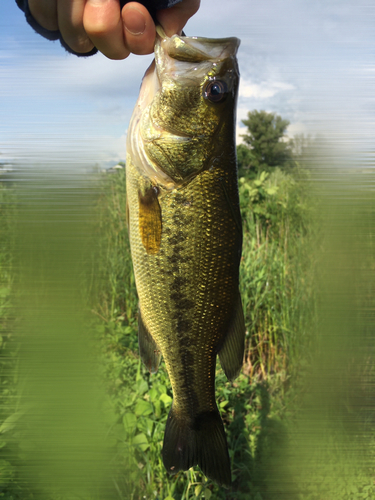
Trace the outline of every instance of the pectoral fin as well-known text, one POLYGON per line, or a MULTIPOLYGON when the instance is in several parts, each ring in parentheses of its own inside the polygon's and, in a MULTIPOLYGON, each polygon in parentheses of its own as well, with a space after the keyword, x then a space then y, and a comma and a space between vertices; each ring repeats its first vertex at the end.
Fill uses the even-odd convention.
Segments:
POLYGON ((151 186, 143 193, 139 192, 138 196, 139 200, 139 229, 143 246, 148 254, 155 254, 159 251, 161 242, 162 226, 161 210, 158 198, 159 190, 156 186, 151 186))
POLYGON ((143 321, 140 309, 139 307, 138 312, 138 332, 139 350, 141 358, 144 364, 148 370, 152 373, 157 372, 161 357, 161 353, 156 343, 147 328, 143 321))
POLYGON ((222 347, 218 353, 221 365, 226 375, 229 380, 234 380, 239 374, 243 364, 245 341, 245 334, 246 330, 244 320, 241 298, 239 292, 235 305, 235 310, 232 321, 222 347))

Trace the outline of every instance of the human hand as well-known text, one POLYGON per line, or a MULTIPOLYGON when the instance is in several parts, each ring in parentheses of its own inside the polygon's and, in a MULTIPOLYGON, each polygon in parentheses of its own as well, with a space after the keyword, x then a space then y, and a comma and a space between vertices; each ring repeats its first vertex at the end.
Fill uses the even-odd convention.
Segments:
MULTIPOLYGON (((44 28, 51 31, 59 30, 64 41, 73 51, 84 54, 89 52, 95 47, 110 59, 125 59, 131 53, 142 55, 152 53, 156 34, 154 21, 146 8, 141 3, 135 2, 128 3, 121 9, 119 0, 29 0, 29 9, 35 20, 44 28)), ((166 34, 170 36, 181 31, 190 17, 194 15, 199 8, 200 0, 183 0, 170 8, 159 10, 156 15, 158 21, 162 26, 166 34)))

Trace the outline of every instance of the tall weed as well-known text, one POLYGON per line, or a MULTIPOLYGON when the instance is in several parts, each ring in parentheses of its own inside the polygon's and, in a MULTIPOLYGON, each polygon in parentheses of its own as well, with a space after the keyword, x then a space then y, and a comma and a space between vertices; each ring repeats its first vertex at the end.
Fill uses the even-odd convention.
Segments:
POLYGON ((18 346, 13 337, 12 330, 15 320, 13 313, 11 295, 14 278, 14 231, 15 215, 17 210, 13 184, 5 179, 0 179, 0 186, 0 491, 12 488, 14 492, 20 491, 21 487, 17 483, 17 473, 14 443, 13 430, 20 415, 19 408, 20 397, 16 390, 16 386, 18 374, 18 346))
POLYGON ((93 267, 95 279, 100 278, 95 311, 97 317, 103 320, 97 328, 102 338, 105 377, 107 381, 111 404, 118 416, 116 421, 111 423, 109 435, 113 438, 116 457, 123 457, 123 468, 116 480, 124 498, 141 498, 141 491, 146 498, 167 499, 219 498, 234 499, 262 499, 261 493, 272 480, 266 471, 272 469, 275 475, 279 460, 275 446, 287 440, 288 430, 281 422, 285 409, 281 397, 287 377, 286 370, 290 358, 296 355, 299 347, 291 344, 295 342, 303 326, 298 309, 311 300, 307 262, 301 263, 300 254, 305 255, 305 244, 309 237, 309 206, 303 195, 306 188, 294 177, 278 170, 271 174, 262 174, 251 181, 240 179, 240 194, 244 231, 243 256, 240 270, 242 298, 246 317, 247 335, 246 365, 244 371, 233 385, 228 382, 219 365, 217 371, 217 398, 222 416, 227 428, 234 483, 233 491, 229 492, 219 488, 197 471, 182 472, 173 477, 168 476, 161 461, 161 453, 165 424, 172 400, 170 385, 163 363, 156 375, 149 375, 141 363, 137 354, 136 298, 126 226, 125 171, 121 170, 104 178, 98 205, 100 228, 100 234, 97 265, 93 267), (269 435, 274 435, 276 440, 272 443, 269 435))
POLYGON ((312 203, 308 196, 307 175, 303 170, 294 171, 293 175, 276 168, 273 173, 262 172, 254 179, 239 178, 240 199, 244 230, 243 255, 240 270, 240 283, 246 323, 248 329, 246 359, 249 374, 259 373, 264 377, 273 372, 285 369, 290 361, 301 353, 302 345, 307 338, 307 327, 306 314, 312 317, 314 309, 313 284, 313 267, 311 247, 313 234, 312 215, 312 203))
POLYGON ((92 265, 91 280, 91 292, 94 292, 95 302, 95 310, 98 316, 107 321, 123 321, 132 323, 136 320, 137 308, 137 297, 130 253, 130 249, 126 221, 126 196, 125 169, 121 169, 114 174, 109 174, 103 179, 99 195, 96 214, 97 214, 98 225, 93 244, 96 248, 92 265))

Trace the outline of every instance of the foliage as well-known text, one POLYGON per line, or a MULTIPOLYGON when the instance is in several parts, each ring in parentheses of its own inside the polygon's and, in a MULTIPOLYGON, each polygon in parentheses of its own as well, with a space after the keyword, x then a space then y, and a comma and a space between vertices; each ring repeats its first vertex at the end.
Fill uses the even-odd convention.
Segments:
POLYGON ((237 160, 238 174, 239 178, 244 177, 254 177, 256 174, 255 168, 251 168, 255 158, 250 148, 244 144, 239 144, 236 149, 237 155, 237 160))
POLYGON ((244 145, 238 146, 238 160, 240 176, 245 175, 247 170, 249 176, 264 171, 270 171, 276 167, 284 167, 293 165, 292 142, 286 140, 285 132, 289 122, 274 113, 269 113, 255 110, 248 113, 248 118, 242 121, 248 130, 248 133, 243 135, 244 145), (249 151, 245 151, 247 146, 249 151))
POLYGON ((312 239, 314 235, 312 221, 312 204, 307 192, 307 173, 294 170, 293 175, 276 168, 271 174, 263 171, 252 180, 241 177, 239 181, 240 200, 244 231, 243 256, 240 270, 241 290, 249 336, 247 358, 251 372, 259 371, 264 375, 278 369, 285 369, 287 363, 297 356, 302 347, 298 342, 298 338, 306 340, 308 336, 307 328, 312 322, 314 312, 313 261, 309 258, 312 239))
MULTIPOLYGON (((18 346, 10 332, 13 326, 11 294, 13 282, 14 232, 14 225, 16 206, 13 184, 2 181, 0 185, 0 423, 0 492, 9 488, 13 489, 14 499, 21 498, 16 495, 22 490, 17 482, 18 477, 17 470, 17 460, 15 456, 14 436, 13 432, 20 413, 19 408, 20 398, 16 391, 18 356, 18 346)), ((0 493, 0 497, 11 500, 11 497, 6 494, 0 493)))
MULTIPOLYGON (((161 460, 161 452, 165 423, 171 402, 170 386, 163 364, 156 375, 149 375, 139 361, 136 344, 136 304, 131 294, 124 295, 123 277, 132 275, 131 264, 125 255, 128 250, 128 242, 121 229, 125 230, 125 204, 124 193, 125 177, 122 171, 104 180, 106 187, 100 201, 102 235, 99 262, 109 271, 111 288, 100 285, 101 300, 96 305, 97 316, 107 319, 103 330, 103 346, 107 360, 105 364, 109 392, 119 418, 113 427, 118 449, 117 456, 123 455, 124 441, 133 460, 133 474, 138 474, 138 480, 132 482, 132 492, 136 499, 142 490, 147 498, 152 498, 153 491, 157 492, 156 498, 188 499, 193 498, 259 498, 270 478, 265 471, 276 467, 274 447, 266 433, 281 433, 285 442, 288 431, 281 423, 284 407, 277 399, 270 401, 270 393, 280 394, 286 381, 286 358, 293 350, 288 348, 288 333, 292 328, 283 315, 293 299, 292 292, 274 307, 275 296, 284 296, 280 289, 284 285, 275 281, 284 279, 286 259, 284 247, 269 240, 282 238, 288 224, 299 223, 299 232, 307 232, 306 215, 308 211, 297 194, 303 190, 297 180, 278 170, 272 174, 264 173, 253 181, 240 180, 241 209, 244 221, 244 255, 241 267, 242 291, 249 336, 247 367, 233 386, 227 382, 220 366, 217 371, 217 395, 223 418, 227 425, 229 444, 234 473, 234 489, 232 493, 225 492, 196 471, 188 471, 171 478, 167 475, 161 460), (263 284, 273 275, 272 282, 277 284, 276 291, 265 302, 263 284), (258 335, 263 338, 262 349, 258 349, 258 335), (279 217, 281 208, 284 215, 282 225, 279 217), (266 326, 272 317, 272 329, 266 326), (295 208, 296 198, 300 203, 301 207, 295 208), (113 239, 113 234, 122 235, 113 239)), ((131 489, 123 473, 117 480, 122 491, 131 489)))
MULTIPOLYGON (((103 332, 103 345, 109 361, 106 371, 110 395, 118 416, 115 426, 117 456, 124 456, 124 445, 132 458, 133 470, 131 477, 124 466, 117 479, 120 491, 131 491, 134 498, 140 498, 142 494, 147 498, 184 500, 198 498, 268 500, 292 499, 299 500, 316 500, 323 484, 320 480, 318 461, 311 464, 310 479, 298 476, 295 472, 299 465, 285 457, 293 456, 292 445, 294 441, 294 400, 298 391, 292 383, 292 377, 299 379, 306 370, 305 364, 311 345, 311 333, 315 319, 315 300, 314 261, 311 250, 312 243, 318 234, 313 221, 316 216, 309 192, 309 174, 301 167, 288 171, 277 168, 270 172, 260 172, 251 179, 245 177, 240 179, 239 186, 244 232, 243 255, 241 266, 241 290, 247 325, 247 352, 244 369, 233 385, 228 382, 219 366, 217 370, 217 399, 226 428, 232 464, 234 486, 230 492, 219 488, 195 469, 180 473, 173 477, 168 476, 160 459, 165 423, 171 402, 170 386, 163 364, 156 375, 149 375, 138 359, 136 343, 135 305, 132 301, 129 310, 133 310, 130 321, 124 320, 124 305, 116 301, 113 310, 121 313, 106 322, 103 332), (134 479, 127 482, 127 476, 134 479)), ((357 468, 343 486, 348 499, 356 487, 359 497, 371 499, 374 492, 368 475, 357 468)), ((116 189, 121 193, 125 177, 120 173, 106 181, 111 188, 110 203, 101 208, 116 213, 111 207, 116 205, 116 189), (113 191, 113 183, 119 183, 113 191)), ((122 256, 127 250, 114 246, 110 248, 114 255, 122 256)), ((131 272, 126 259, 122 259, 123 269, 118 276, 131 272)), ((330 463, 338 461, 334 451, 326 460, 330 463)), ((117 220, 125 220, 117 215, 109 220, 117 226, 117 220)), ((301 463, 305 460, 303 451, 299 450, 301 463)), ((327 487, 334 498, 327 474, 327 487)), ((106 229, 111 232, 111 225, 105 224, 106 229)), ((124 240, 117 239, 118 246, 124 240)))
MULTIPOLYGON (((114 358, 112 349, 110 356, 117 369, 110 368, 107 373, 112 389, 110 393, 112 402, 116 407, 119 417, 112 425, 110 435, 116 444, 114 455, 127 457, 116 479, 122 492, 130 492, 125 498, 141 498, 142 493, 146 498, 169 499, 205 499, 212 498, 225 500, 238 499, 242 500, 262 498, 259 493, 266 488, 270 479, 267 472, 272 467, 275 471, 280 457, 277 450, 280 443, 286 441, 288 431, 282 422, 283 407, 271 402, 272 394, 280 389, 280 380, 275 379, 269 383, 262 382, 256 377, 251 380, 246 374, 241 374, 234 385, 228 382, 221 368, 217 368, 217 400, 222 417, 227 427, 227 434, 233 473, 233 491, 224 490, 206 478, 196 469, 183 472, 171 477, 167 474, 161 459, 162 444, 166 420, 172 401, 169 382, 164 366, 160 367, 158 374, 150 376, 139 360, 128 351, 114 358), (129 369, 130 365, 133 371, 131 379, 129 369), (277 439, 270 439, 269 432, 277 439)), ((120 342, 124 327, 119 327, 116 334, 120 342)))
MULTIPOLYGON (((244 230, 243 254, 240 270, 241 290, 247 330, 245 367, 234 383, 228 382, 219 365, 216 374, 216 397, 226 430, 233 475, 233 490, 222 489, 206 478, 197 468, 169 477, 162 463, 161 454, 165 425, 172 400, 170 384, 163 362, 157 374, 150 375, 141 363, 138 353, 137 326, 137 302, 126 225, 125 170, 102 176, 97 202, 91 271, 86 281, 92 314, 92 330, 101 348, 101 373, 109 396, 101 403, 111 450, 110 460, 114 493, 89 497, 68 497, 57 494, 45 500, 115 500, 191 500, 195 499, 242 500, 369 500, 375 499, 373 454, 369 464, 359 464, 352 445, 352 435, 342 426, 346 419, 327 420, 326 415, 317 415, 317 404, 323 396, 311 391, 312 331, 316 322, 316 256, 311 250, 316 240, 321 244, 320 224, 311 195, 310 175, 303 167, 303 145, 294 169, 278 168, 250 173, 245 170, 239 181, 240 205, 244 230), (310 425, 315 432, 309 434, 306 430, 310 425)), ((18 396, 14 388, 14 380, 17 375, 17 348, 9 331, 9 293, 12 283, 11 222, 8 213, 0 217, 0 224, 4 224, 2 251, 0 255, 0 325, 3 342, 1 346, 0 409, 0 446, 3 453, 0 459, 0 500, 41 500, 38 494, 20 476, 20 448, 27 445, 17 436, 18 396)), ((373 286, 368 286, 366 310, 373 310, 373 286)), ((375 444, 372 432, 373 416, 367 416, 368 442, 375 444)), ((318 363, 313 381, 328 373, 318 363)), ((345 399, 345 411, 353 415, 350 400, 345 399)), ((373 259, 368 259, 363 270, 373 269, 373 259)), ((369 368, 368 380, 373 381, 373 371, 369 368)), ((2 203, 0 209, 9 209, 12 205, 2 203)), ((9 201, 10 192, 0 192, 9 201)), ((355 387, 355 398, 358 394, 359 382, 355 387)), ((323 393, 327 393, 325 375, 323 393)), ((363 217, 360 224, 366 224, 367 218, 363 217)))
POLYGON ((89 287, 96 300, 96 312, 99 317, 108 318, 130 322, 136 318, 137 310, 137 298, 131 259, 129 242, 126 224, 126 198, 125 169, 120 169, 114 174, 107 174, 102 183, 97 206, 97 230, 94 243, 96 250, 93 254, 91 279, 89 287))

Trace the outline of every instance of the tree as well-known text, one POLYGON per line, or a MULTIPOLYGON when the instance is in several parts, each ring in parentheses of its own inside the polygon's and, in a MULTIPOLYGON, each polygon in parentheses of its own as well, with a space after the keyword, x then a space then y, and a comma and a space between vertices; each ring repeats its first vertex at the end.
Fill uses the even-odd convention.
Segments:
POLYGON ((239 144, 237 147, 237 158, 238 176, 239 178, 248 176, 251 171, 251 165, 254 160, 254 156, 251 150, 247 146, 243 144, 239 144))
POLYGON ((270 171, 275 167, 284 167, 293 165, 292 145, 292 141, 287 140, 285 133, 290 121, 283 119, 274 113, 269 113, 255 110, 248 113, 248 118, 242 121, 248 130, 247 134, 242 135, 244 141, 244 145, 238 145, 239 170, 247 170, 251 173, 256 173, 260 171, 270 171))

